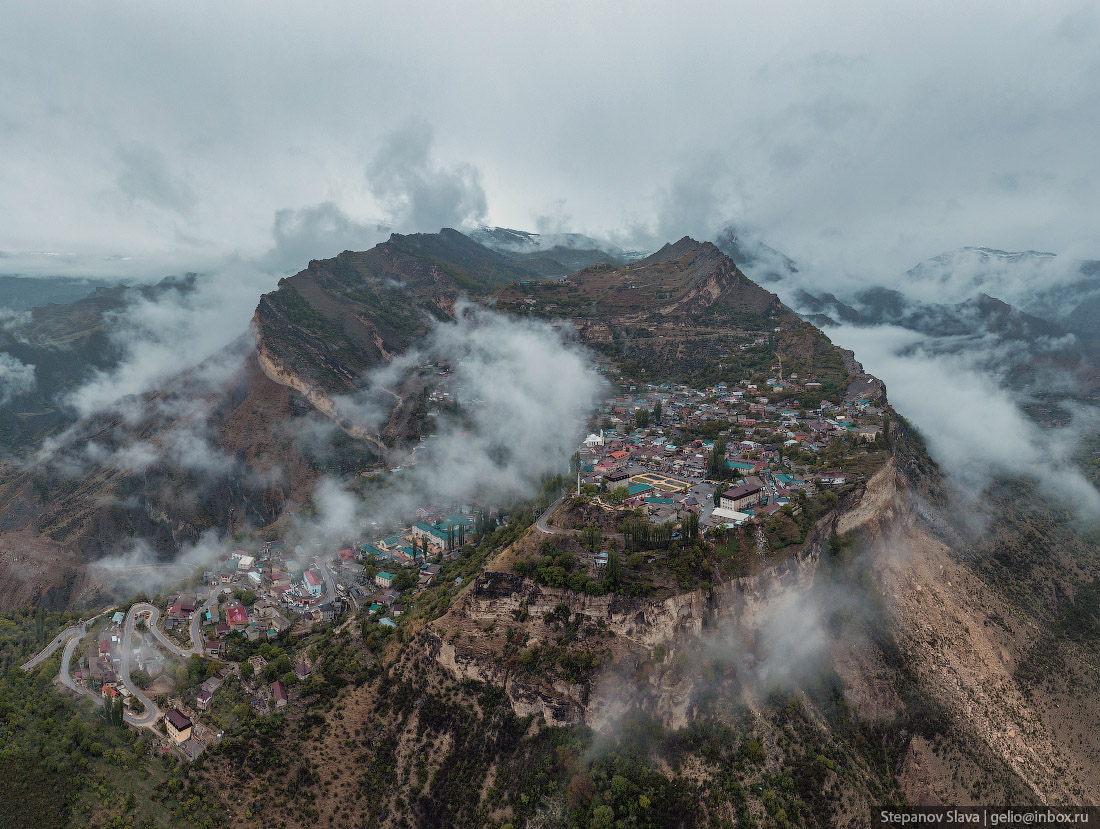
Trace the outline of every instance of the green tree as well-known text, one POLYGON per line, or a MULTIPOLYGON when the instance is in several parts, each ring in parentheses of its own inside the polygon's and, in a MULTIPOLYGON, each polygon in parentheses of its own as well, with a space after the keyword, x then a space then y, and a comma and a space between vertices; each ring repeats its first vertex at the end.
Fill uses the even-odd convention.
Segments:
POLYGON ((591 551, 596 551, 602 543, 602 534, 597 524, 589 523, 583 529, 580 534, 582 544, 591 551))
POLYGON ((699 516, 693 512, 689 512, 682 522, 682 530, 685 541, 693 542, 699 538, 699 516))
POLYGON ((725 480, 729 475, 729 469, 725 464, 725 457, 727 445, 727 440, 723 437, 716 438, 713 446, 707 458, 707 476, 714 480, 725 480))
POLYGON ((650 411, 643 409, 635 412, 635 422, 637 427, 643 429, 648 427, 650 422, 650 411))
POLYGON ((663 410, 662 403, 659 399, 655 404, 652 413, 652 418, 655 424, 661 425, 663 410))
POLYGON ((608 554, 608 560, 604 570, 603 585, 607 591, 616 591, 621 585, 621 564, 620 555, 617 550, 611 550, 608 554))
POLYGON ((613 808, 607 805, 600 805, 595 808, 592 813, 592 817, 589 826, 593 829, 612 829, 615 824, 615 814, 613 808))

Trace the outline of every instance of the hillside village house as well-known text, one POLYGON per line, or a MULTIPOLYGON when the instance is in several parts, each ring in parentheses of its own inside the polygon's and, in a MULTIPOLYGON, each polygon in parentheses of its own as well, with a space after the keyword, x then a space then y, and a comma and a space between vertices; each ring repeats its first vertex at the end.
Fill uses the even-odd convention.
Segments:
POLYGON ((188 594, 183 594, 169 607, 169 616, 175 619, 185 619, 195 612, 196 606, 194 598, 188 594))
POLYGON ((448 540, 447 530, 440 526, 435 526, 422 522, 415 523, 411 530, 411 534, 414 538, 427 541, 429 548, 433 551, 440 551, 444 549, 448 540))
POLYGON ((759 503, 762 499, 762 488, 758 485, 746 484, 722 493, 720 497, 720 507, 726 510, 739 511, 746 507, 759 503))
POLYGON ((389 589, 392 585, 395 576, 394 575, 384 571, 380 571, 375 575, 374 580, 376 585, 384 589, 389 589))
POLYGON ((177 709, 172 709, 166 713, 164 719, 168 734, 175 744, 179 745, 191 738, 192 721, 185 715, 177 709))
POLYGON ((234 628, 244 626, 248 624, 248 617, 247 610, 239 604, 228 607, 226 611, 226 617, 229 625, 234 628))
POLYGON ((275 706, 276 709, 281 708, 286 706, 288 700, 286 687, 281 680, 277 680, 271 683, 271 688, 275 706))
POLYGON ((304 583, 311 597, 318 598, 322 595, 323 590, 321 580, 313 570, 307 570, 304 574, 304 583))

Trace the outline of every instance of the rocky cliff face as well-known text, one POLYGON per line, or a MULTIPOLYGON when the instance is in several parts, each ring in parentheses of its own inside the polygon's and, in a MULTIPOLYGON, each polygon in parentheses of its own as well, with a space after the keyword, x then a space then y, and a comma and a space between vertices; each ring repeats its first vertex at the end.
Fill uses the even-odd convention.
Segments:
POLYGON ((895 426, 895 458, 833 514, 822 519, 811 542, 798 555, 749 578, 736 579, 657 602, 625 597, 593 597, 541 587, 510 573, 485 571, 446 617, 433 624, 426 637, 427 650, 450 675, 501 684, 517 714, 542 714, 550 724, 582 723, 613 731, 625 708, 635 706, 660 716, 669 728, 682 728, 696 717, 701 701, 719 693, 752 710, 765 706, 768 687, 799 688, 802 680, 825 668, 841 680, 848 705, 875 728, 894 731, 906 746, 897 775, 912 802, 979 803, 1003 798, 1050 803, 1075 802, 1099 792, 1096 737, 1070 725, 1095 719, 1096 684, 1030 694, 1019 682, 1020 664, 1040 626, 974 568, 961 539, 952 534, 934 502, 920 494, 927 480, 922 460, 907 456, 904 429, 895 426), (523 628, 527 647, 551 643, 560 629, 547 623, 552 617, 580 619, 578 641, 600 657, 602 672, 587 684, 523 673, 508 656, 505 631, 523 628), (714 678, 714 665, 727 665, 726 678, 714 678))
MULTIPOLYGON (((656 648, 674 658, 681 645, 692 645, 710 632, 726 628, 751 629, 794 598, 812 589, 816 566, 836 515, 821 517, 810 539, 797 555, 775 563, 753 576, 724 581, 708 589, 683 592, 660 601, 619 595, 589 596, 568 590, 543 587, 512 573, 489 569, 480 575, 460 602, 427 632, 427 651, 455 677, 491 682, 505 688, 518 715, 540 713, 553 724, 599 723, 619 701, 604 698, 584 685, 550 681, 511 670, 501 658, 499 637, 492 636, 523 618, 528 647, 551 642, 556 634, 543 620, 567 608, 569 616, 599 628, 600 635, 590 640, 592 647, 606 653, 607 660, 644 659, 656 648)), ((671 699, 658 703, 658 708, 670 711, 684 707, 671 699)), ((683 702, 692 688, 668 689, 683 702)), ((683 710, 669 720, 676 728, 685 722, 683 710)))

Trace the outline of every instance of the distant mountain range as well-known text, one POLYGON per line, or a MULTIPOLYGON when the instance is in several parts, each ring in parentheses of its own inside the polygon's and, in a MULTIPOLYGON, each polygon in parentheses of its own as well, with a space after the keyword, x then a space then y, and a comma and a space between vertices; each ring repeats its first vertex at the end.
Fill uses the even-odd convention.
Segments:
POLYGON ((1054 336, 1067 333, 1100 334, 1100 261, 1067 262, 1050 253, 1032 251, 1010 252, 982 247, 964 247, 921 262, 898 277, 877 285, 852 289, 849 295, 815 287, 812 270, 801 268, 793 259, 758 241, 746 242, 731 227, 719 235, 715 243, 758 281, 774 285, 791 307, 823 324, 897 325, 937 336, 976 333, 975 325, 992 324, 1010 336, 1054 336))
POLYGON ((503 255, 511 257, 545 277, 561 277, 595 264, 619 265, 642 258, 646 254, 636 251, 626 251, 614 245, 578 233, 564 233, 542 234, 497 227, 481 227, 467 233, 471 239, 503 255))
POLYGON ((1010 252, 982 247, 966 247, 925 260, 887 284, 849 288, 847 293, 821 290, 811 268, 804 268, 789 257, 757 241, 745 242, 732 227, 719 236, 718 244, 753 277, 771 286, 797 314, 819 326, 897 326, 925 335, 925 349, 958 352, 999 342, 1016 346, 998 357, 1003 363, 996 367, 1013 383, 1030 386, 1053 372, 1076 379, 1077 392, 1067 394, 1100 401, 1100 260, 1069 261, 1050 253, 1032 251, 1010 252))

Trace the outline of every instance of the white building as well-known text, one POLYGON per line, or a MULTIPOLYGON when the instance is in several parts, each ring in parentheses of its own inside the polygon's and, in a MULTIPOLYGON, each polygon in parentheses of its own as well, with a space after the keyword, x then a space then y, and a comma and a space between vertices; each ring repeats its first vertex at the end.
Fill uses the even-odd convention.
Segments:
POLYGON ((323 591, 321 580, 313 570, 307 570, 304 575, 304 583, 310 595, 315 598, 320 597, 323 591))

